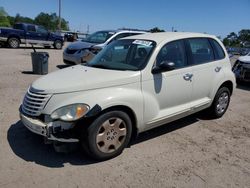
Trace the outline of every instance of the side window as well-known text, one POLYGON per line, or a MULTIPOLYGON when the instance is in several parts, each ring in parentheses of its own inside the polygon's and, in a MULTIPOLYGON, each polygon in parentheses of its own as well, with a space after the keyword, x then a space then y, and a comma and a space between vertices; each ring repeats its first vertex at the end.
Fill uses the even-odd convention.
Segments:
POLYGON ((27 27, 27 31, 30 32, 36 32, 35 26, 31 25, 28 25, 27 27))
POLYGON ((175 67, 177 68, 181 68, 187 66, 187 59, 185 51, 184 41, 183 40, 180 40, 176 41, 168 43, 164 46, 162 48, 157 56, 156 61, 156 65, 159 65, 161 62, 166 61, 175 63, 175 67))
POLYGON ((214 50, 215 58, 216 60, 220 60, 225 58, 225 54, 224 51, 219 43, 213 39, 209 39, 212 45, 214 50))
POLYGON ((131 33, 120 33, 122 34, 118 34, 113 40, 117 40, 121 38, 123 38, 131 35, 129 34, 131 33))
POLYGON ((39 26, 37 28, 37 32, 40 33, 47 34, 47 30, 43 27, 39 26))
POLYGON ((212 61, 214 58, 213 50, 207 38, 195 38, 193 39, 187 39, 188 42, 190 46, 191 52, 191 54, 193 58, 193 64, 200 64, 212 61))

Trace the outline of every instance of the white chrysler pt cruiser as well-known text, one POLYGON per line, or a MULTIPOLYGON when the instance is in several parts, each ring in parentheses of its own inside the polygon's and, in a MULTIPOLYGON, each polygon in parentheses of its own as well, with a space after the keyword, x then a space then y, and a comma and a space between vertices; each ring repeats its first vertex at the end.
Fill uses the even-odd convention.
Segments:
POLYGON ((222 43, 215 37, 210 35, 194 33, 160 33, 137 35, 112 42, 87 64, 74 66, 48 74, 33 82, 27 92, 20 108, 20 117, 22 122, 30 131, 43 136, 50 140, 60 142, 80 142, 84 150, 92 157, 98 160, 105 160, 119 155, 128 144, 132 136, 142 132, 205 109, 211 117, 219 118, 225 113, 228 107, 232 93, 235 87, 235 77, 231 70, 230 60, 222 43))

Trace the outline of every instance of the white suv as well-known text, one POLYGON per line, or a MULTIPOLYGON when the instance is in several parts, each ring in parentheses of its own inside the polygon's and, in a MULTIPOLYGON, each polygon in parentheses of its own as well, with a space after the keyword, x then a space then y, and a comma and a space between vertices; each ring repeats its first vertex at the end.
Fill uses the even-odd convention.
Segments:
POLYGON ((227 110, 232 92, 235 87, 235 77, 231 70, 230 60, 222 43, 215 37, 210 35, 191 33, 157 33, 133 36, 115 41, 102 50, 96 57, 86 65, 78 65, 54 72, 40 78, 30 86, 20 108, 20 116, 23 123, 28 129, 51 140, 63 142, 80 142, 89 155, 100 160, 108 159, 119 155, 128 144, 132 136, 145 131, 202 110, 208 109, 209 114, 216 118, 221 117, 227 110))

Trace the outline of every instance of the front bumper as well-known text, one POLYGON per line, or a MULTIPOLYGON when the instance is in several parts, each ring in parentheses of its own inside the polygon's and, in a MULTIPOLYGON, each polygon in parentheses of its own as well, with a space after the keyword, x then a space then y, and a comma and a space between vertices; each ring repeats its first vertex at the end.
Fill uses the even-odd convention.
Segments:
POLYGON ((63 59, 65 64, 80 64, 81 62, 81 53, 78 54, 77 52, 74 54, 68 54, 65 52, 63 52, 63 59), (68 63, 69 62, 71 63, 68 63))
POLYGON ((61 142, 69 142, 67 143, 79 142, 79 139, 75 138, 71 138, 67 137, 68 138, 61 137, 57 137, 52 133, 53 129, 53 122, 46 124, 41 121, 37 119, 32 118, 25 115, 21 112, 20 113, 20 118, 25 127, 28 129, 32 132, 36 134, 41 135, 45 137, 49 140, 61 142))
POLYGON ((7 42, 7 37, 0 37, 0 42, 7 42))

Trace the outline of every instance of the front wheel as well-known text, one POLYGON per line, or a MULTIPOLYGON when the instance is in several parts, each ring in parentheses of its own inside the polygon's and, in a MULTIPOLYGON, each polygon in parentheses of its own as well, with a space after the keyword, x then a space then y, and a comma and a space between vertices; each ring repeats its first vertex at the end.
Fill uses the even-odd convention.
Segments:
POLYGON ((118 156, 128 144, 130 140, 132 131, 132 125, 131 121, 129 117, 125 112, 119 111, 112 111, 104 113, 100 116, 88 127, 87 132, 86 138, 82 140, 82 144, 85 151, 92 157, 98 160, 106 160, 118 156))
POLYGON ((61 41, 57 40, 54 42, 54 48, 57 49, 62 49, 63 44, 62 43, 61 41))
POLYGON ((209 112, 211 116, 215 118, 219 118, 223 116, 227 109, 229 105, 230 101, 230 92, 228 88, 227 87, 223 87, 219 89, 216 94, 213 102, 211 107, 209 108, 209 112))

